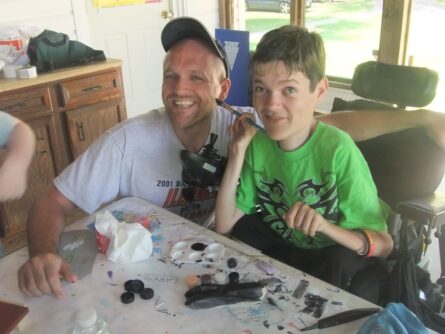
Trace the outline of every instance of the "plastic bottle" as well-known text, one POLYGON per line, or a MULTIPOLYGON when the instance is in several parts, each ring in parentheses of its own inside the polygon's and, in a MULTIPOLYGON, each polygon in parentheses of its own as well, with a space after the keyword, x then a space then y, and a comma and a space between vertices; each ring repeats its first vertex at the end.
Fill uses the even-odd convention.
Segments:
POLYGON ((76 315, 76 326, 73 331, 73 334, 110 334, 107 326, 103 319, 97 316, 97 311, 93 308, 86 308, 79 311, 76 315))

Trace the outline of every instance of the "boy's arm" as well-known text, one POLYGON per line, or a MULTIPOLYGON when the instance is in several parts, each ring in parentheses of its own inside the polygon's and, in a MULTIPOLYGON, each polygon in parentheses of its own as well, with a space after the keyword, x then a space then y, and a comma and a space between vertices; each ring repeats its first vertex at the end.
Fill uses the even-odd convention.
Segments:
POLYGON ((445 113, 435 112, 424 109, 419 109, 410 111, 403 110, 397 111, 368 110, 364 111, 342 111, 321 115, 316 118, 323 122, 337 127, 350 134, 355 141, 360 141, 365 140, 393 132, 415 127, 424 127, 431 138, 441 147, 445 150, 445 113))
POLYGON ((31 128, 25 123, 17 119, 14 119, 14 128, 7 142, 6 147, 7 153, 4 161, 0 168, 0 201, 13 200, 21 197, 26 189, 27 179, 27 171, 33 157, 35 148, 35 135, 31 128))
MULTIPOLYGON (((333 224, 326 224, 325 228, 322 232, 331 239, 344 246, 360 254, 364 253, 368 247, 368 241, 365 235, 360 232, 348 230, 333 224)), ((369 234, 372 240, 373 248, 372 256, 386 258, 391 252, 393 248, 393 240, 389 233, 366 230, 369 234)))
POLYGON ((244 160, 245 153, 250 142, 256 132, 255 128, 247 124, 245 118, 249 116, 245 115, 236 120, 229 130, 232 138, 230 142, 228 160, 223 177, 217 196, 215 212, 215 231, 222 234, 230 232, 233 226, 244 214, 241 210, 236 207, 236 190, 244 160))
MULTIPOLYGON (((360 254, 366 253, 368 246, 368 240, 364 234, 360 232, 346 229, 331 223, 309 206, 300 202, 293 205, 287 213, 283 217, 289 227, 300 230, 304 234, 314 237, 317 232, 323 234, 335 242, 360 254)), ((373 244, 372 256, 379 257, 387 257, 390 253, 393 247, 393 241, 389 233, 366 230, 369 234, 373 244)))

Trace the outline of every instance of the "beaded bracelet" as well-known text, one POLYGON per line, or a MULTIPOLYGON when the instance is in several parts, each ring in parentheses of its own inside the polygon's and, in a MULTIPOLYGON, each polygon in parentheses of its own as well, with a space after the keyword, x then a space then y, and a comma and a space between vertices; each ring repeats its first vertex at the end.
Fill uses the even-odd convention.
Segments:
POLYGON ((362 231, 366 238, 368 243, 368 249, 367 253, 365 253, 364 257, 371 257, 374 255, 375 249, 375 245, 374 240, 370 232, 366 230, 362 230, 362 231))
POLYGON ((370 247, 369 240, 367 236, 366 235, 363 230, 356 230, 356 232, 358 232, 362 234, 364 236, 365 246, 364 250, 360 251, 362 250, 357 251, 356 253, 361 256, 366 256, 368 254, 370 247))

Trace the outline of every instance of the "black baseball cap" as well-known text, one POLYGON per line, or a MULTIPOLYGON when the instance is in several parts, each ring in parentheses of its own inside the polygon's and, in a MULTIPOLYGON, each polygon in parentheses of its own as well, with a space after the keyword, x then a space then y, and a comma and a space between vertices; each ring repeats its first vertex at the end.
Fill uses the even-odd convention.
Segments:
POLYGON ((195 18, 183 16, 173 19, 166 24, 161 33, 161 40, 163 47, 166 52, 175 44, 179 41, 186 38, 194 38, 203 41, 223 62, 226 73, 226 77, 229 77, 229 64, 226 52, 224 48, 218 40, 214 38, 203 24, 195 18))

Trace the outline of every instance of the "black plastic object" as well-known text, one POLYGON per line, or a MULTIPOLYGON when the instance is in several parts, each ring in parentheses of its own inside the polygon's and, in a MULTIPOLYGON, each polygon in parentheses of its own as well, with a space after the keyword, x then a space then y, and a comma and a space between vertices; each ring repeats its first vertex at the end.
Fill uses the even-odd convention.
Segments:
POLYGON ((232 268, 231 269, 236 267, 237 265, 238 264, 236 259, 234 258, 230 258, 227 260, 227 264, 228 268, 232 268))
POLYGON ((331 327, 339 325, 360 319, 367 316, 374 314, 380 311, 380 308, 361 308, 357 309, 350 310, 333 315, 329 317, 323 318, 313 325, 300 329, 300 331, 306 331, 314 329, 322 329, 331 327))
POLYGON ((204 309, 211 308, 223 305, 233 304, 241 302, 254 302, 261 301, 265 294, 265 288, 263 284, 256 282, 247 283, 219 285, 215 284, 209 284, 197 286, 192 288, 185 293, 186 300, 185 305, 193 309, 204 309))
POLYGON ((140 280, 129 280, 125 282, 124 286, 125 290, 130 292, 139 293, 144 289, 144 283, 140 280))
POLYGON ((230 272, 228 276, 229 278, 229 284, 238 284, 239 282, 239 273, 237 272, 231 272, 231 274, 230 272))
POLYGON ((212 282, 212 276, 209 274, 202 274, 200 280, 201 280, 201 284, 211 284, 212 282))
POLYGON ((309 285, 309 281, 305 280, 306 279, 301 279, 298 286, 297 287, 294 291, 292 295, 295 298, 301 298, 306 291, 306 290, 309 285))
POLYGON ((183 164, 182 177, 183 181, 190 185, 195 185, 205 187, 216 186, 220 184, 224 171, 226 163, 226 158, 219 155, 217 150, 214 147, 218 136, 211 132, 210 143, 204 146, 200 153, 198 154, 184 150, 181 151, 180 156, 183 164))
POLYGON ((135 297, 134 293, 129 291, 125 291, 127 292, 122 293, 120 298, 122 303, 127 304, 132 303, 134 301, 135 297))
POLYGON ((140 293, 141 298, 145 300, 149 300, 149 299, 153 298, 154 294, 154 290, 150 288, 144 288, 140 293))
POLYGON ((203 251, 207 246, 208 245, 198 242, 197 243, 193 243, 191 246, 191 249, 195 251, 203 251))
POLYGON ((358 65, 355 69, 352 81, 352 91, 359 96, 372 100, 383 101, 392 104, 396 104, 401 107, 411 106, 412 107, 423 107, 431 103, 435 96, 439 78, 438 73, 427 68, 387 64, 374 61, 369 61, 358 65))

